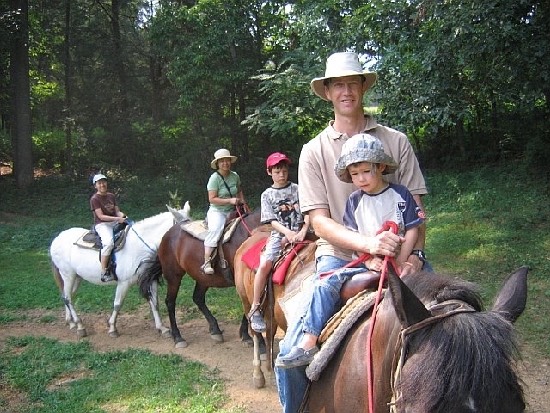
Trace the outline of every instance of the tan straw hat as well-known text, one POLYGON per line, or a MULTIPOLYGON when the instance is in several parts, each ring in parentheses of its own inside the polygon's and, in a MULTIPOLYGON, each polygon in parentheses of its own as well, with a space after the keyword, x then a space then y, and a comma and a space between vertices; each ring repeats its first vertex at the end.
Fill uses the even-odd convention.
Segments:
POLYGON ((335 172, 339 179, 344 182, 351 183, 352 179, 347 169, 350 165, 361 162, 366 162, 376 164, 382 164, 387 165, 382 174, 389 174, 395 172, 398 166, 394 159, 385 153, 382 142, 374 136, 365 133, 361 133, 353 136, 345 142, 342 147, 341 154, 334 168, 335 172))
POLYGON ((211 162, 211 165, 210 163, 212 169, 216 170, 218 169, 217 164, 218 160, 225 158, 230 158, 232 164, 233 163, 237 160, 237 157, 231 155, 229 150, 225 149, 221 148, 223 149, 218 149, 214 154, 214 158, 211 162))
POLYGON ((360 75, 365 77, 363 92, 366 92, 375 82, 377 77, 376 73, 367 71, 363 69, 357 54, 352 52, 338 52, 340 53, 335 53, 327 58, 325 76, 323 77, 314 78, 310 84, 314 93, 323 99, 329 101, 325 93, 325 87, 324 83, 326 79, 360 75))

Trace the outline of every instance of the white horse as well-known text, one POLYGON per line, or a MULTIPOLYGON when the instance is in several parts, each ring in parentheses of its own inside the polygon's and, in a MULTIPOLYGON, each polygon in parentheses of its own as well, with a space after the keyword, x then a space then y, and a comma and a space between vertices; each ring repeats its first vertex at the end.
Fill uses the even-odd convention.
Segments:
MULTIPOLYGON (((127 233, 125 243, 122 249, 115 253, 117 281, 101 282, 101 268, 98 250, 80 247, 75 243, 89 230, 84 228, 71 228, 60 233, 52 242, 50 250, 54 278, 59 288, 66 312, 65 319, 71 330, 76 327, 78 336, 84 338, 87 334, 85 328, 73 305, 72 296, 77 290, 82 279, 97 285, 117 284, 114 303, 114 310, 108 321, 109 327, 108 334, 113 337, 118 337, 118 332, 116 326, 116 320, 126 295, 130 286, 136 283, 146 267, 154 261, 162 238, 165 233, 174 223, 174 216, 169 212, 165 212, 132 224, 127 233)), ((164 336, 170 337, 170 330, 162 324, 158 308, 158 283, 153 283, 149 291, 141 293, 148 299, 154 319, 156 329, 164 336)), ((190 208, 187 202, 180 212, 187 218, 190 208)))

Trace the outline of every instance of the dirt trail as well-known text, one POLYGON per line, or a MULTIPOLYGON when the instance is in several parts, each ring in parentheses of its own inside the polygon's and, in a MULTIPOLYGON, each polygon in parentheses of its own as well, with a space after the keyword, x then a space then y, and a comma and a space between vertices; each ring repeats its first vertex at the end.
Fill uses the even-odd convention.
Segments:
MULTIPOLYGON (((201 319, 188 322, 180 326, 183 336, 189 344, 188 348, 176 350, 171 339, 160 338, 145 310, 131 314, 123 314, 119 317, 118 328, 121 335, 116 340, 107 336, 106 314, 98 315, 85 314, 83 318, 89 335, 87 338, 97 350, 118 350, 130 348, 145 348, 155 353, 164 354, 178 354, 184 357, 198 361, 219 370, 221 378, 225 381, 229 399, 226 407, 240 406, 250 413, 278 412, 280 409, 274 377, 266 376, 266 387, 262 389, 255 389, 252 383, 252 349, 244 346, 238 336, 238 324, 219 323, 224 332, 225 343, 215 343, 210 339, 206 322, 201 319)), ((527 347, 523 352, 524 364, 521 375, 526 385, 526 394, 529 406, 525 413, 550 413, 550 360, 537 358, 527 347)), ((68 330, 64 323, 64 315, 58 312, 41 314, 27 313, 29 319, 37 322, 13 323, 3 326, 0 330, 0 348, 8 336, 32 335, 49 337, 63 341, 78 341, 76 334, 68 330), (58 318, 56 322, 48 324, 38 323, 41 316, 52 314, 58 318)), ((8 395, 15 401, 20 395, 8 395)))

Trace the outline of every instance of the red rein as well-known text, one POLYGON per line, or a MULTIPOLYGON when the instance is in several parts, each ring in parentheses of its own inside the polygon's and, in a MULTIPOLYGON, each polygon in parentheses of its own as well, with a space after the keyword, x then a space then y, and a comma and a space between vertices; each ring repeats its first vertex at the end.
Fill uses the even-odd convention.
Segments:
MULTIPOLYGON (((388 262, 392 265, 397 275, 400 276, 400 271, 397 265, 394 257, 385 256, 383 262, 382 269, 375 301, 372 312, 371 321, 367 337, 367 375, 368 397, 368 405, 370 413, 374 413, 374 391, 372 357, 372 339, 378 306, 381 298, 383 285, 387 275, 388 267, 388 262)), ((398 228, 396 223, 391 221, 386 221, 379 233, 383 231, 391 231, 395 234, 397 234, 398 228)))
MULTIPOLYGON (((388 268, 388 264, 392 265, 396 274, 400 277, 400 270, 397 265, 394 257, 385 256, 384 259, 377 292, 374 305, 372 312, 371 321, 367 337, 367 373, 368 401, 369 413, 374 413, 374 396, 372 356, 372 339, 378 306, 381 298, 383 285, 387 275, 388 268)), ((377 233, 378 234, 385 231, 390 231, 397 235, 398 232, 398 227, 396 223, 392 221, 386 221, 377 233)), ((371 254, 365 253, 358 258, 347 264, 342 268, 354 267, 354 266, 371 258, 371 254)), ((329 276, 337 270, 332 270, 319 274, 320 279, 329 276)))

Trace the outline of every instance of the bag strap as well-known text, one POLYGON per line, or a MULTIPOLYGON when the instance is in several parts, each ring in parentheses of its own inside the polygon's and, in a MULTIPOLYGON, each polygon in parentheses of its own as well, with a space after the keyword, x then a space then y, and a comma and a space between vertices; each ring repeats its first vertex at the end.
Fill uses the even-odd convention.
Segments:
POLYGON ((219 175, 223 182, 225 186, 228 191, 231 198, 233 198, 233 196, 227 183, 222 175, 217 171, 215 172, 219 175))

